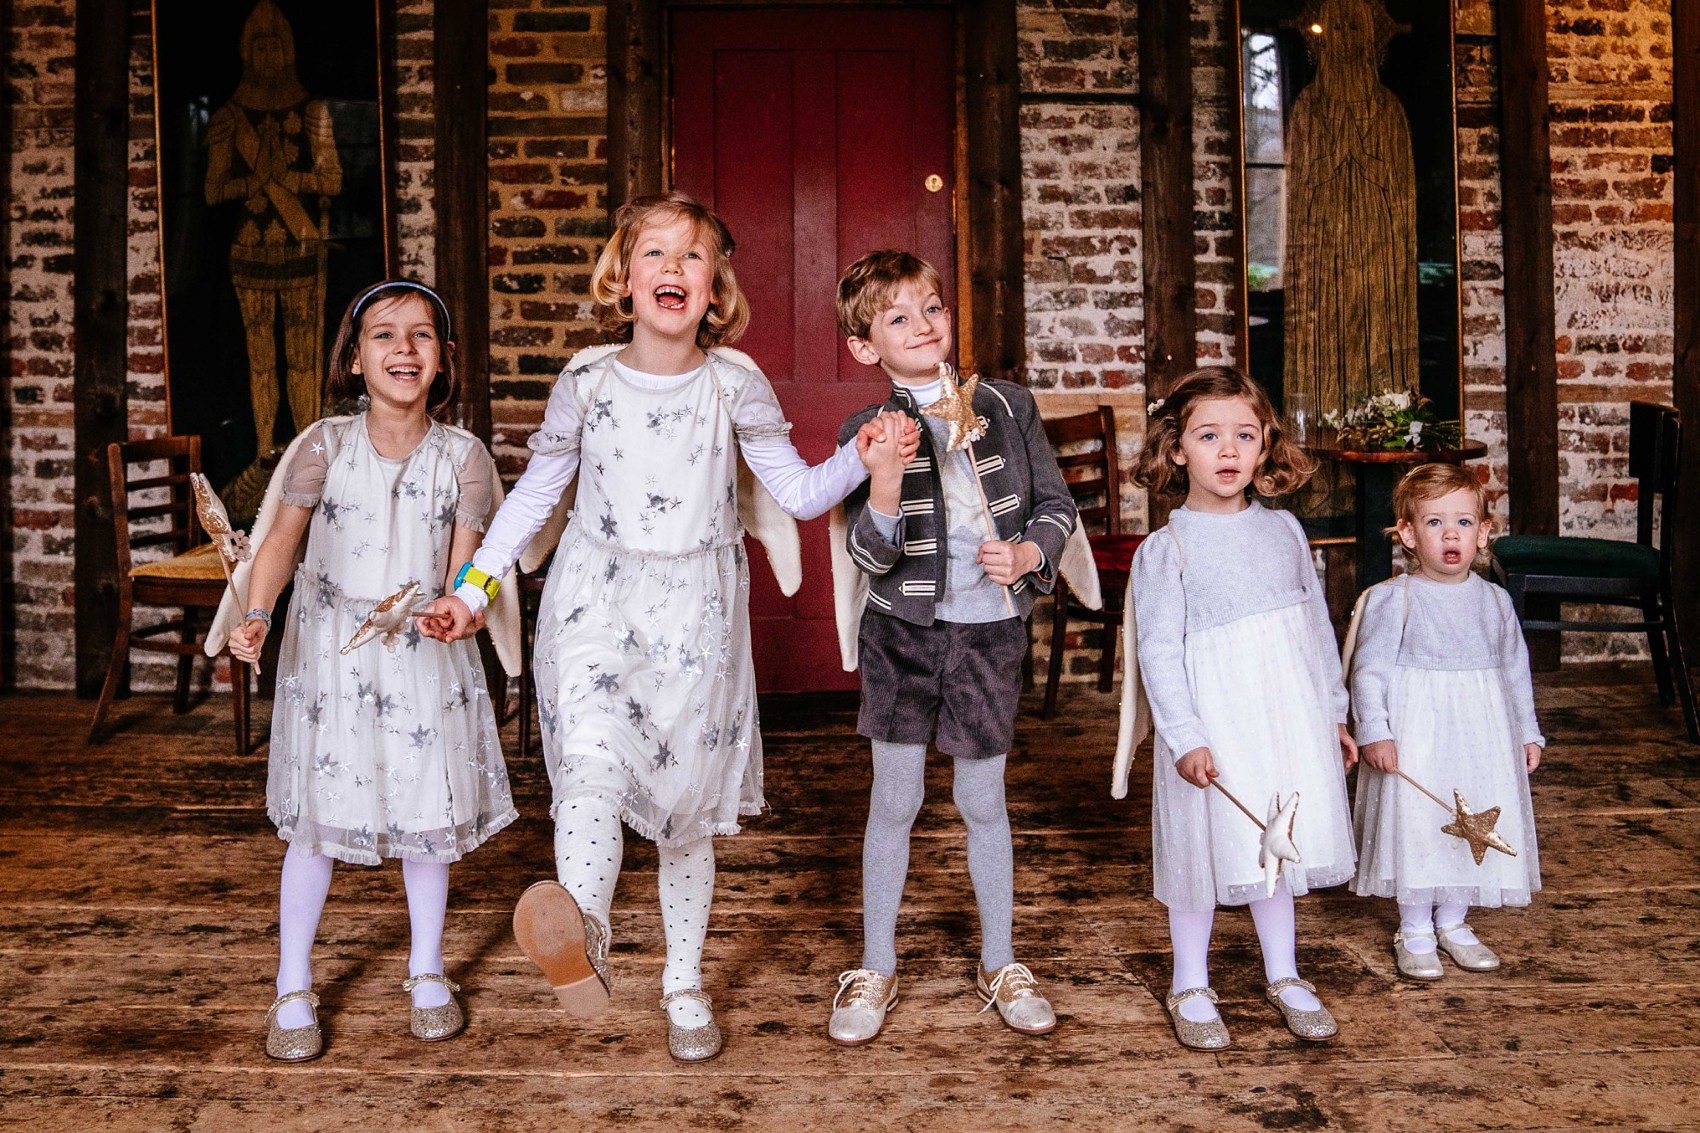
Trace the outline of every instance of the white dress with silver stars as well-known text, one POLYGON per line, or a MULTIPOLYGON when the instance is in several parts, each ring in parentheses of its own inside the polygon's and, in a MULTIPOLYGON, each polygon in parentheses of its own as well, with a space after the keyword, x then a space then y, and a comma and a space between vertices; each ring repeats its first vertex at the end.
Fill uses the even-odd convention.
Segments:
POLYGON ((473 641, 440 644, 412 629, 392 651, 376 640, 342 656, 340 651, 378 601, 414 579, 422 583, 424 601, 441 596, 455 523, 484 531, 495 472, 489 452, 473 437, 435 424, 409 457, 392 461, 376 453, 362 416, 318 422, 287 470, 281 469, 283 503, 314 509, 281 645, 267 791, 268 812, 283 839, 300 849, 363 865, 389 858, 452 863, 516 818, 483 671, 473 641))
POLYGON ((540 722, 557 808, 581 797, 612 799, 623 819, 640 835, 669 846, 739 831, 739 816, 759 813, 763 806, 762 763, 748 620, 749 574, 737 510, 738 446, 789 445, 787 425, 769 385, 758 373, 715 362, 684 376, 658 378, 609 363, 585 375, 566 375, 531 448, 541 454, 577 451, 579 480, 574 514, 559 544, 540 606, 535 650, 540 722), (579 380, 586 384, 582 421, 568 396, 579 380))

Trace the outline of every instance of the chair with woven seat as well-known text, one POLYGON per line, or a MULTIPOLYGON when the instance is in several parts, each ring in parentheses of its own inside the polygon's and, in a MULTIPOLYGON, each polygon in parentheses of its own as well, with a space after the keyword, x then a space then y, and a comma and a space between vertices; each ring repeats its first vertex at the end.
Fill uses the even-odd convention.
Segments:
POLYGON ((1493 544, 1493 570, 1509 592, 1525 631, 1646 632, 1660 695, 1664 704, 1680 702, 1689 741, 1700 743, 1700 727, 1691 680, 1683 656, 1672 582, 1672 555, 1676 541, 1680 419, 1675 409, 1651 403, 1630 403, 1629 472, 1638 482, 1636 538, 1634 542, 1586 537, 1519 535, 1503 536, 1493 544), (1552 604, 1585 603, 1638 608, 1644 616, 1640 621, 1596 621, 1526 616, 1531 599, 1552 604), (1655 547, 1655 520, 1660 539, 1655 547))
MULTIPOLYGON (((174 709, 179 715, 188 711, 189 686, 194 658, 203 652, 198 633, 222 601, 226 582, 215 545, 205 542, 197 521, 189 476, 200 471, 199 437, 187 436, 109 445, 107 451, 117 559, 118 625, 107 672, 88 734, 88 742, 95 742, 129 667, 131 649, 178 656, 174 709), (131 625, 136 606, 181 609, 179 616, 138 628, 131 625), (170 557, 133 563, 132 550, 145 547, 166 547, 170 557), (132 466, 164 465, 163 471, 142 470, 132 479, 132 466)), ((245 754, 250 750, 248 666, 232 658, 233 712, 238 752, 245 754)))
POLYGON ((1094 611, 1080 604, 1061 579, 1053 594, 1054 614, 1043 711, 1045 719, 1055 714, 1065 654, 1067 629, 1070 617, 1087 619, 1101 626, 1102 640, 1098 686, 1103 693, 1113 690, 1117 634, 1123 618, 1123 603, 1133 555, 1145 536, 1121 532, 1120 485, 1115 419, 1112 407, 1101 406, 1090 413, 1044 420, 1044 427, 1077 508, 1080 523, 1087 534, 1101 586, 1104 608, 1094 611))

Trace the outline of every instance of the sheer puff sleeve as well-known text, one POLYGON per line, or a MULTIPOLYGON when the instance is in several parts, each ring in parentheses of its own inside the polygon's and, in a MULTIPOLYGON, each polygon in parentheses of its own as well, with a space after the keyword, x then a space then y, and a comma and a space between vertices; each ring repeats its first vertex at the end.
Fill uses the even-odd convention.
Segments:
POLYGON ((494 498, 497 472, 493 458, 481 442, 469 446, 465 458, 456 469, 459 494, 455 516, 456 525, 481 533, 486 531, 494 498))
POLYGON ((303 436, 294 457, 284 471, 279 498, 285 504, 311 509, 318 506, 322 495, 330 461, 331 439, 324 421, 319 421, 310 426, 307 435, 303 436))

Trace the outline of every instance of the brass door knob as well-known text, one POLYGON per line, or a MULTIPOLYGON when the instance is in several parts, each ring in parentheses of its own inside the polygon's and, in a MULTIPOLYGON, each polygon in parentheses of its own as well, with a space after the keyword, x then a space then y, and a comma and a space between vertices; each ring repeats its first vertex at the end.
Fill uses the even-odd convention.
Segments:
POLYGON ((927 176, 924 183, 925 188, 930 192, 938 192, 942 190, 944 183, 943 177, 935 173, 927 176))

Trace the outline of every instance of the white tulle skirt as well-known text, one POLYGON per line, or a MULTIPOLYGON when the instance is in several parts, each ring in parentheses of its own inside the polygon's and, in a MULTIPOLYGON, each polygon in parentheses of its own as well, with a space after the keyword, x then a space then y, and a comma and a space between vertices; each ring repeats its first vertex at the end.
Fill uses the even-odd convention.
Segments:
MULTIPOLYGON (((1249 616, 1186 637, 1186 663, 1196 709, 1207 731, 1219 782, 1262 818, 1274 794, 1301 793, 1293 836, 1301 861, 1285 865, 1283 874, 1293 895, 1345 882, 1354 875, 1352 828, 1336 722, 1332 721, 1324 671, 1305 606, 1297 605, 1249 616)), ((1264 873, 1259 864, 1260 830, 1219 791, 1199 788, 1180 778, 1173 764, 1180 753, 1170 751, 1159 736, 1154 759, 1153 832, 1155 897, 1169 907, 1190 910, 1245 904, 1266 896, 1264 873)))
POLYGON ((1361 895, 1391 897, 1402 903, 1453 903, 1490 907, 1526 905, 1540 886, 1539 859, 1526 763, 1498 670, 1443 671, 1397 667, 1389 691, 1390 724, 1395 734, 1400 768, 1450 804, 1454 790, 1461 791, 1473 812, 1502 808, 1495 830, 1519 852, 1513 858, 1491 848, 1478 866, 1465 841, 1440 832, 1450 813, 1401 778, 1360 767, 1355 804, 1359 867, 1352 889, 1361 895))

